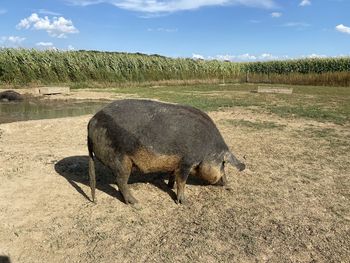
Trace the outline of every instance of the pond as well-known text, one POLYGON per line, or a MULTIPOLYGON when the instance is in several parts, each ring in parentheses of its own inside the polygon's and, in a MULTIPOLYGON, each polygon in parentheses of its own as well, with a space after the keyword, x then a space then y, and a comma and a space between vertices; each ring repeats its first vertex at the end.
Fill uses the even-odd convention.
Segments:
POLYGON ((111 102, 107 100, 98 101, 94 100, 42 100, 33 98, 31 99, 18 102, 0 102, 0 123, 7 123, 12 122, 29 120, 48 119, 66 117, 77 116, 89 114, 94 114, 104 106, 111 102))

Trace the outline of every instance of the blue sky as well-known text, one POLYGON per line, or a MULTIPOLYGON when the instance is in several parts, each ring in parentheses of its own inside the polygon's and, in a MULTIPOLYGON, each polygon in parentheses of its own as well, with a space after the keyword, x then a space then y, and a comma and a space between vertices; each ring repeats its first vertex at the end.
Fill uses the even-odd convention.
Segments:
POLYGON ((189 57, 210 59, 215 58, 236 61, 248 61, 323 56, 350 56, 350 0, 199 0, 195 1, 183 0, 15 0, 1 0, 0 5, 0 47, 18 47, 44 49, 56 48, 63 50, 96 50, 126 52, 139 52, 149 54, 158 54, 173 57, 189 57))

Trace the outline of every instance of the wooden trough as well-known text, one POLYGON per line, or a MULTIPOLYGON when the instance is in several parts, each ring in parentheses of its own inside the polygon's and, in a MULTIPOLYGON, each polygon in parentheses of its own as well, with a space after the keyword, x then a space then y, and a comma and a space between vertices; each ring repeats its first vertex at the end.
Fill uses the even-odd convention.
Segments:
POLYGON ((39 93, 45 95, 64 94, 69 94, 70 92, 70 88, 68 87, 40 87, 39 89, 39 93))
POLYGON ((288 94, 292 94, 293 90, 293 88, 287 88, 271 87, 260 87, 259 85, 257 92, 260 93, 273 93, 288 94))

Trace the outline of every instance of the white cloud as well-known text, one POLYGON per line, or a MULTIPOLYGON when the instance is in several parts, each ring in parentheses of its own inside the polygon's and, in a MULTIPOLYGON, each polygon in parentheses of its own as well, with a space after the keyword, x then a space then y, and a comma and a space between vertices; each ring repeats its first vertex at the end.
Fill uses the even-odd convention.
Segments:
POLYGON ((257 57, 254 55, 252 55, 248 53, 244 54, 243 54, 236 56, 236 58, 234 59, 241 61, 257 60, 257 57))
POLYGON ((53 46, 53 43, 51 42, 39 42, 35 44, 38 46, 43 46, 44 47, 53 46))
POLYGON ((147 31, 150 32, 162 32, 171 33, 176 32, 179 30, 176 28, 148 28, 147 31))
POLYGON ((68 51, 72 51, 76 49, 71 45, 68 45, 66 49, 62 49, 55 47, 53 43, 51 42, 39 42, 35 44, 37 45, 36 46, 40 49, 57 50, 68 51))
POLYGON ((227 54, 225 55, 217 55, 214 57, 210 57, 207 59, 215 59, 225 61, 233 61, 235 57, 236 56, 227 54))
POLYGON ((249 54, 251 53, 244 53, 246 54, 234 55, 227 54, 225 55, 217 55, 214 57, 208 57, 208 59, 216 59, 224 61, 240 62, 244 62, 263 61, 267 61, 276 60, 287 59, 290 57, 286 56, 280 56, 282 57, 275 56, 269 53, 263 53, 259 55, 249 54))
POLYGON ((294 57, 291 57, 287 55, 282 55, 278 56, 268 53, 256 54, 244 53, 246 54, 234 55, 227 54, 225 55, 220 55, 204 57, 205 56, 193 54, 192 57, 194 59, 217 60, 223 61, 240 62, 257 62, 276 61, 301 59, 314 58, 345 57, 349 57, 349 54, 347 55, 342 54, 334 56, 313 53, 308 55, 302 55, 294 57))
POLYGON ((43 17, 39 17, 39 15, 33 12, 29 17, 22 19, 18 25, 17 24, 17 29, 24 29, 45 30, 51 37, 64 38, 69 34, 77 33, 79 32, 74 26, 71 20, 66 19, 63 17, 53 17, 52 20, 48 18, 48 16, 43 17))
POLYGON ((278 57, 273 55, 269 53, 264 53, 260 55, 259 58, 263 60, 275 60, 279 59, 278 57))
POLYGON ((0 39, 1 42, 7 44, 11 44, 16 45, 20 44, 26 39, 25 37, 13 36, 2 36, 0 39))
POLYGON ((340 32, 348 34, 350 34, 350 27, 348 27, 342 24, 340 24, 336 26, 335 29, 340 32))
POLYGON ((311 5, 311 1, 309 0, 302 0, 302 2, 300 2, 299 6, 307 6, 311 5))
POLYGON ((318 54, 313 53, 313 54, 308 55, 304 56, 301 57, 303 58, 326 58, 327 56, 326 55, 318 54))
POLYGON ((272 12, 271 15, 272 18, 278 18, 282 16, 282 13, 278 12, 272 12))
POLYGON ((192 58, 198 60, 196 59, 203 60, 204 58, 204 56, 199 54, 192 54, 192 58))
POLYGON ((9 36, 8 38, 8 42, 9 40, 10 42, 18 44, 22 42, 26 39, 25 37, 13 36, 9 36))
POLYGON ((37 45, 39 49, 48 50, 58 50, 54 45, 52 42, 38 42, 37 44, 36 42, 36 47, 37 45))
POLYGON ((61 16, 61 14, 56 12, 51 11, 46 9, 40 9, 39 8, 38 13, 43 14, 55 16, 61 16))
POLYGON ((307 23, 301 22, 290 22, 280 25, 283 27, 293 27, 301 29, 304 28, 310 27, 311 25, 307 23))
MULTIPOLYGON (((278 61, 285 60, 304 59, 309 58, 318 58, 339 57, 349 57, 349 55, 343 55, 345 54, 335 56, 331 56, 322 54, 318 54, 314 53, 307 55, 302 55, 295 57, 291 57, 287 55, 284 55, 278 56, 268 53, 256 54, 244 53, 246 54, 234 55, 227 54, 225 55, 220 55, 205 57, 202 56, 202 59, 211 60, 215 59, 218 60, 224 61, 239 62, 258 62, 271 61, 280 60, 278 61)), ((195 59, 194 55, 194 53, 192 57, 193 58, 195 59)))
POLYGON ((197 1, 189 0, 170 0, 166 1, 162 0, 66 0, 75 5, 79 5, 84 6, 103 3, 108 3, 113 5, 119 8, 134 11, 149 13, 165 13, 188 10, 192 10, 197 9, 202 7, 215 6, 241 5, 251 7, 266 8, 270 9, 276 7, 277 5, 274 0, 195 0, 197 1))

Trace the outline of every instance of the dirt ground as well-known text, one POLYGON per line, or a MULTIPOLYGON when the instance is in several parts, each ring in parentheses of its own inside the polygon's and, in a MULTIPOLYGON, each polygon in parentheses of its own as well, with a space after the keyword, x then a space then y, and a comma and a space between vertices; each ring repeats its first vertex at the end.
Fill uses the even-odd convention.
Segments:
MULTIPOLYGON (((349 149, 350 127, 297 119, 285 119, 239 107, 210 113, 233 152, 241 159, 245 158, 247 169, 241 173, 232 168, 228 168, 229 187, 209 186, 191 177, 186 187, 187 205, 177 205, 174 201, 175 193, 166 187, 167 175, 146 175, 136 173, 130 178, 131 189, 135 197, 141 202, 137 207, 124 205, 110 172, 101 165, 97 166, 97 204, 91 203, 88 182, 88 164, 86 142, 86 125, 91 116, 85 116, 4 124, 0 125, 0 262, 63 262, 350 262, 350 162, 349 149), (254 128, 236 124, 243 120, 254 122, 268 120, 279 125, 272 128, 254 128), (329 136, 317 136, 316 131, 333 131, 329 136)), ((105 99, 109 94, 98 95, 105 99)))

